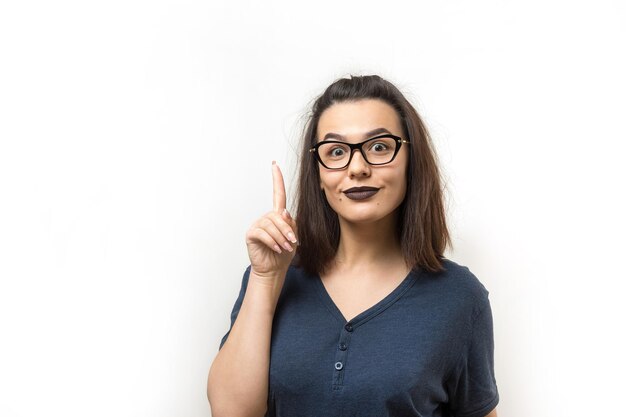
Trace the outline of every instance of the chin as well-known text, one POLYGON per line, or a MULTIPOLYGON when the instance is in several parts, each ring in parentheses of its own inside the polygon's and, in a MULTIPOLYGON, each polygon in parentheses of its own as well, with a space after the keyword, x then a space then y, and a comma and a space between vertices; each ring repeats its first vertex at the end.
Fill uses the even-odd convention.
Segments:
POLYGON ((379 218, 365 218, 361 219, 361 218, 356 219, 352 219, 344 218, 344 222, 352 224, 365 225, 374 224, 378 221, 382 219, 379 218))
POLYGON ((389 197, 381 196, 386 198, 376 199, 377 195, 369 201, 354 201, 344 196, 339 197, 344 201, 339 201, 339 198, 332 201, 328 201, 330 206, 341 219, 346 222, 353 223, 368 224, 377 222, 393 215, 402 201, 396 205, 390 204, 389 197))
POLYGON ((381 213, 379 212, 375 213, 370 210, 363 210, 362 212, 338 213, 338 216, 347 222, 352 223, 368 224, 377 222, 384 219, 393 213, 381 213))

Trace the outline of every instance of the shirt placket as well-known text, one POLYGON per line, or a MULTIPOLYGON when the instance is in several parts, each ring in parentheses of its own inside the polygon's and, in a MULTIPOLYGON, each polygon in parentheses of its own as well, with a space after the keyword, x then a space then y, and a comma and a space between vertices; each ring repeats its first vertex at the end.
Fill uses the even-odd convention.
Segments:
POLYGON ((332 387, 333 390, 341 390, 343 387, 343 383, 347 362, 347 358, 349 350, 350 341, 353 330, 353 325, 350 323, 346 323, 341 330, 335 356, 333 376, 332 387))

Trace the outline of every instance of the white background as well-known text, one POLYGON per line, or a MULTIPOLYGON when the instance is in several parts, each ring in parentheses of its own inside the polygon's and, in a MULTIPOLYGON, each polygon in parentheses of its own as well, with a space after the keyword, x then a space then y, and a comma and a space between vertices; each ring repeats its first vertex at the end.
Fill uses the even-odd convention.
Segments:
POLYGON ((626 83, 626 11, 623 1, 449 1, 445 2, 315 1, 211 2, 161 0, 65 1, 4 1, 0 7, 0 410, 2 417, 35 416, 210 416, 205 388, 208 371, 224 332, 248 262, 244 236, 249 224, 272 207, 271 160, 276 159, 285 173, 288 195, 292 189, 302 120, 313 98, 338 77, 377 73, 395 83, 421 112, 431 131, 447 186, 448 215, 455 245, 448 257, 470 268, 490 291, 495 326, 496 374, 501 400, 498 410, 501 417, 615 415, 622 411, 625 367, 623 268, 626 83))

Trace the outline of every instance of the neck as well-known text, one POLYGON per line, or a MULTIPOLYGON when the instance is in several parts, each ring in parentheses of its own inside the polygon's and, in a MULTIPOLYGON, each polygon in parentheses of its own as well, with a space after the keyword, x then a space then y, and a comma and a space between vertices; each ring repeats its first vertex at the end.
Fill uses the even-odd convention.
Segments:
POLYGON ((403 259, 400 244, 396 236, 396 212, 376 222, 365 224, 351 223, 340 217, 340 237, 338 249, 334 261, 335 266, 342 270, 356 271, 361 270, 369 270, 373 268, 390 267, 403 259))

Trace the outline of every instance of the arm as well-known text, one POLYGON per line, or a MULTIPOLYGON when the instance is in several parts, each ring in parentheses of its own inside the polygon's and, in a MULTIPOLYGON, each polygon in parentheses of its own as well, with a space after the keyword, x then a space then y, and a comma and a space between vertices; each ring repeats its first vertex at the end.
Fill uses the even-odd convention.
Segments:
POLYGON ((251 264, 247 286, 240 308, 227 338, 217 355, 210 369, 207 385, 207 393, 213 417, 260 417, 266 413, 268 400, 270 352, 273 320, 278 300, 292 259, 295 253, 288 242, 297 243, 297 225, 286 209, 286 198, 283 177, 279 168, 273 161, 272 168, 274 188, 274 210, 263 216, 253 224, 246 234, 246 242, 251 264), (285 252, 281 251, 280 246, 286 248, 285 252))
POLYGON ((251 270, 246 293, 236 320, 226 341, 214 360, 209 373, 207 388, 207 393, 213 417, 264 416, 267 406, 270 351, 270 344, 273 316, 285 275, 278 277, 265 277, 259 276, 251 270))

